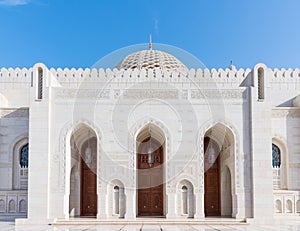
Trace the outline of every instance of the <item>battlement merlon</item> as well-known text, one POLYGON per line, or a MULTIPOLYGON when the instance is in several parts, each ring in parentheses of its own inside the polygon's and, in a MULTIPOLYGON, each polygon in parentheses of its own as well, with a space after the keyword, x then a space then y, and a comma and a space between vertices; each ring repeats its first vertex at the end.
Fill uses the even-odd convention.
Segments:
MULTIPOLYGON (((0 83, 17 83, 32 84, 34 72, 38 69, 43 70, 44 77, 46 77, 46 85, 49 85, 49 79, 56 79, 59 83, 88 81, 92 82, 103 81, 112 78, 120 77, 120 82, 153 78, 157 80, 161 78, 166 81, 174 81, 174 78, 188 78, 196 81, 206 79, 212 79, 217 82, 241 82, 250 74, 254 74, 253 72, 259 68, 257 67, 263 67, 265 70, 268 78, 270 82, 275 81, 298 82, 300 78, 300 71, 298 68, 294 69, 271 69, 260 63, 256 65, 253 69, 245 69, 241 68, 237 70, 236 68, 216 69, 215 68, 209 69, 194 69, 192 68, 185 72, 173 70, 151 69, 147 70, 141 69, 127 70, 121 69, 119 70, 115 68, 111 70, 112 69, 81 68, 77 69, 73 68, 60 68, 56 69, 52 68, 48 69, 43 63, 36 63, 33 67, 28 69, 24 68, 20 69, 21 68, 0 68, 0 83)), ((52 82, 52 84, 58 84, 52 82)))

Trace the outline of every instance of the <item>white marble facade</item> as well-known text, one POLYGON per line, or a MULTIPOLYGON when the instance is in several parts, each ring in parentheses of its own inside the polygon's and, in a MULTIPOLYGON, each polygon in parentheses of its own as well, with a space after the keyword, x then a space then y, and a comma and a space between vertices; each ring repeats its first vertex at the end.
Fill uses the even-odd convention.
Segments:
POLYGON ((96 175, 97 213, 95 219, 101 220, 119 218, 133 221, 138 215, 138 195, 137 151, 141 141, 149 135, 162 144, 163 166, 160 173, 163 184, 163 207, 162 214, 165 219, 205 219, 205 173, 208 169, 204 155, 204 141, 207 137, 216 143, 220 160, 219 169, 219 194, 220 216, 262 222, 274 219, 300 216, 300 143, 298 139, 300 135, 300 70, 271 69, 263 64, 258 64, 252 69, 236 69, 233 65, 226 69, 189 69, 173 56, 153 50, 143 51, 144 56, 151 52, 164 59, 145 65, 135 56, 125 59, 114 69, 50 69, 40 63, 29 69, 0 69, 0 219, 27 218, 19 221, 26 223, 48 223, 58 219, 68 219, 81 216, 82 174, 81 163, 83 159, 96 175), (24 164, 22 152, 26 152, 27 143, 29 148, 29 165, 24 164))

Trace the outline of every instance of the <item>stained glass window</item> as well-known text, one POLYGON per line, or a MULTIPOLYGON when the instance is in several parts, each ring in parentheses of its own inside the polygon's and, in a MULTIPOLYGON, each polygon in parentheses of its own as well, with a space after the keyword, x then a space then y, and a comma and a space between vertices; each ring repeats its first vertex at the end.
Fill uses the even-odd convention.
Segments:
POLYGON ((281 155, 279 147, 274 144, 272 144, 272 164, 273 168, 280 168, 281 164, 281 155))
POLYGON ((28 144, 27 144, 23 146, 20 151, 20 164, 21 168, 28 168, 28 144))

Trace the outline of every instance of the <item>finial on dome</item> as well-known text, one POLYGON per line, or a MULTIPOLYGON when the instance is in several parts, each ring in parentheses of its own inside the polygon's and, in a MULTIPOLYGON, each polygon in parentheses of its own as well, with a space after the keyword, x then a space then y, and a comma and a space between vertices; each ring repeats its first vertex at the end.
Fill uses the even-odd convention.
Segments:
POLYGON ((152 50, 152 35, 150 33, 150 39, 149 46, 149 50, 152 50))

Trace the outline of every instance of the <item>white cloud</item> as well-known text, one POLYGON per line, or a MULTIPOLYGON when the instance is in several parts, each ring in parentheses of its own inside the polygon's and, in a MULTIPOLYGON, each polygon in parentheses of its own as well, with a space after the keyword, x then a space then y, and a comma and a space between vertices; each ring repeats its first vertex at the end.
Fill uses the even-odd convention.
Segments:
POLYGON ((31 0, 0 0, 0 5, 5 6, 16 6, 25 5, 31 2, 29 1, 31 0))

